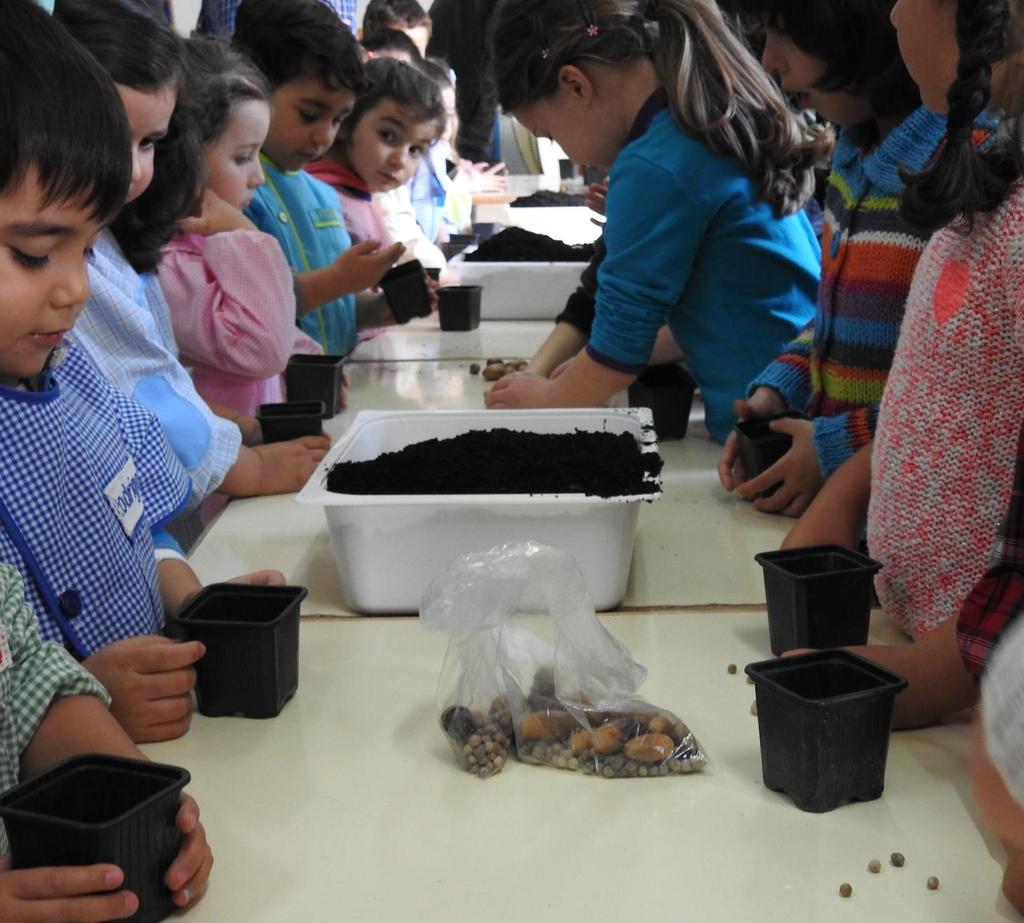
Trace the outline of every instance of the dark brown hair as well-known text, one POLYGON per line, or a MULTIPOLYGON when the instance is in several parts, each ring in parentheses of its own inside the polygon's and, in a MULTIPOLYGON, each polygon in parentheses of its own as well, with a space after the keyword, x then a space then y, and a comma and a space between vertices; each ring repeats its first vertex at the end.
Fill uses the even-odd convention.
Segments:
POLYGON ((651 59, 660 82, 667 88, 675 121, 717 153, 734 157, 778 216, 795 213, 814 191, 814 167, 825 162, 831 150, 831 135, 808 125, 792 112, 775 84, 711 0, 502 0, 492 17, 492 57, 499 98, 506 111, 549 97, 556 91, 559 71, 566 65, 585 66, 588 61, 613 66, 651 59))
POLYGON ((982 148, 975 141, 976 119, 989 108, 992 86, 992 66, 1021 48, 1017 0, 958 0, 956 19, 957 42, 960 54, 956 77, 948 92, 947 136, 938 157, 925 171, 904 177, 906 186, 902 202, 902 214, 909 223, 926 230, 934 230, 953 223, 962 231, 970 232, 976 214, 992 212, 1004 202, 1024 174, 1024 163, 1018 124, 1004 137, 994 139, 982 148))

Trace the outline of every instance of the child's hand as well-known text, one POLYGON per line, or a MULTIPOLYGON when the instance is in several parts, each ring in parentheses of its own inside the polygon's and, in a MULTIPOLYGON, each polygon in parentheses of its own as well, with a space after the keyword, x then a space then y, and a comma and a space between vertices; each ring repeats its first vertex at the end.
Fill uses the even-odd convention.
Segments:
POLYGON ((294 493, 303 487, 330 447, 330 439, 325 436, 307 436, 298 439, 255 447, 252 451, 258 455, 262 466, 259 476, 258 495, 294 493))
MULTIPOLYGON (((774 415, 786 411, 786 405, 780 394, 773 388, 763 386, 756 389, 748 400, 737 400, 733 402, 734 411, 738 419, 745 421, 774 415)), ((730 492, 736 491, 746 480, 746 474, 739 459, 738 436, 733 430, 727 438, 718 465, 719 478, 723 488, 730 492)))
POLYGON ((754 508, 764 512, 779 513, 796 518, 801 515, 821 488, 823 482, 813 436, 814 426, 812 421, 783 418, 768 424, 772 431, 789 434, 793 440, 792 447, 781 459, 755 477, 740 484, 735 490, 736 495, 753 500, 754 508), (759 497, 760 493, 781 482, 781 486, 769 497, 759 497))
POLYGON ((538 408, 551 406, 552 392, 551 381, 541 376, 526 372, 519 372, 506 375, 495 383, 484 395, 486 406, 491 409, 509 409, 538 408))
POLYGON ((182 222, 182 231, 209 236, 218 233, 239 230, 257 231, 256 226, 238 209, 231 206, 208 188, 204 193, 201 216, 188 218, 182 222))
POLYGON ((232 584, 256 586, 282 586, 286 584, 286 578, 281 572, 273 569, 267 569, 236 577, 225 582, 232 584))
POLYGON ((261 426, 258 420, 255 416, 244 414, 240 414, 234 421, 239 428, 242 435, 242 444, 251 447, 263 444, 263 435, 261 426))
POLYGON ((10 871, 10 855, 0 856, 0 920, 21 923, 64 923, 70 921, 93 923, 130 917, 138 910, 139 900, 134 893, 120 889, 124 876, 117 866, 105 864, 73 867, 47 867, 10 871))
POLYGON ((180 808, 175 820, 177 827, 185 835, 179 853, 165 875, 164 882, 171 891, 174 903, 181 908, 187 906, 200 896, 205 888, 214 860, 202 825, 199 821, 199 807, 192 797, 183 793, 180 808))
POLYGON ((158 635, 144 635, 113 642, 83 661, 83 665, 102 683, 112 697, 111 712, 134 742, 155 742, 176 738, 185 733, 189 727, 192 711, 191 691, 196 682, 196 672, 193 664, 203 656, 206 648, 198 641, 180 642, 158 635))
POLYGON ((383 276, 401 256, 405 248, 400 242, 382 249, 377 241, 367 240, 355 244, 339 255, 332 265, 336 287, 339 295, 350 294, 374 287, 378 284, 383 276))
POLYGON ((608 189, 608 181, 606 178, 603 182, 593 183, 588 186, 585 196, 585 204, 594 211, 602 215, 605 214, 608 189))
POLYGON ((487 162, 477 163, 463 159, 460 163, 460 169, 469 177, 469 189, 472 194, 501 194, 508 191, 508 181, 506 175, 498 175, 507 169, 503 162, 488 166, 487 162))

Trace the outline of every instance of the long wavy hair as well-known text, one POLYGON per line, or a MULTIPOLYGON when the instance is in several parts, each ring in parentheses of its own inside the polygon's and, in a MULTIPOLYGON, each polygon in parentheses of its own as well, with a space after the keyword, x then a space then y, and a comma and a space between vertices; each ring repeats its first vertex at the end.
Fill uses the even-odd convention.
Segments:
POLYGON ((660 83, 666 87, 675 121, 718 154, 732 156, 757 186, 761 196, 779 216, 797 212, 814 191, 814 168, 827 162, 832 148, 831 133, 807 124, 790 110, 781 92, 711 0, 502 0, 492 16, 491 57, 500 101, 506 112, 552 96, 556 91, 559 71, 566 65, 584 65, 589 61, 617 67, 645 59, 652 61, 660 83))
MULTIPOLYGON (((959 58, 956 77, 948 92, 947 136, 938 157, 927 169, 904 177, 906 185, 901 208, 906 221, 925 230, 936 230, 950 224, 969 234, 977 215, 997 210, 1024 175, 1024 161, 1019 120, 1015 118, 1009 132, 981 148, 975 140, 976 121, 991 105, 993 66, 1022 48, 1021 0, 958 0, 956 27, 959 58)), ((1006 87, 1011 100, 1001 100, 1007 116, 1020 116, 1021 87, 1006 87)))
POLYGON ((138 272, 154 272, 159 266, 161 247, 178 232, 182 220, 197 210, 202 190, 202 151, 194 126, 194 114, 185 94, 180 92, 184 76, 183 41, 146 6, 133 0, 56 0, 55 17, 83 45, 118 84, 144 93, 158 91, 169 85, 179 90, 177 102, 169 123, 167 135, 155 144, 153 180, 140 197, 124 206, 110 227, 129 264, 138 272))

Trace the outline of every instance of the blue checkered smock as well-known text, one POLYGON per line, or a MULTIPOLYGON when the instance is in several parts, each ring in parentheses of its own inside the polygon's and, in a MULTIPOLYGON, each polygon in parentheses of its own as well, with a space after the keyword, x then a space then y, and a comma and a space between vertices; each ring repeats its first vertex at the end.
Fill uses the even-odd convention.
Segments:
POLYGON ((0 386, 0 562, 14 564, 25 578, 26 598, 37 614, 43 639, 61 641, 82 658, 114 641, 139 634, 158 632, 163 624, 152 533, 183 509, 191 492, 191 482, 170 448, 155 417, 106 382, 78 350, 70 346, 44 376, 38 392, 0 386), (115 507, 118 501, 132 511, 123 526, 115 507))
MULTIPOLYGON (((230 38, 234 31, 236 15, 240 0, 202 0, 196 31, 198 34, 223 38, 230 38)), ((327 6, 336 12, 340 19, 354 32, 356 27, 356 0, 320 0, 327 6)))

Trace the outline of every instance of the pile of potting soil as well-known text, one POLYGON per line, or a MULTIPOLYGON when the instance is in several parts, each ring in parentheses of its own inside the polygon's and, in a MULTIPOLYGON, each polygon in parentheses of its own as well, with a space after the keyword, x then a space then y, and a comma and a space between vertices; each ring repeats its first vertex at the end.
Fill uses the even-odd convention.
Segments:
POLYGON ((465 256, 466 262, 588 262, 594 254, 594 245, 572 246, 556 239, 519 228, 511 227, 482 242, 474 252, 465 256))
POLYGON ((657 489, 655 480, 662 469, 662 458, 655 452, 642 453, 636 439, 628 433, 586 432, 539 434, 499 429, 484 431, 472 431, 452 438, 427 440, 365 462, 339 462, 328 472, 327 489, 332 492, 363 495, 490 494, 578 493, 601 497, 647 494, 657 489))
POLYGON ((528 196, 518 198, 510 204, 512 208, 528 207, 560 207, 581 206, 585 205, 585 195, 545 190, 540 190, 528 196))

